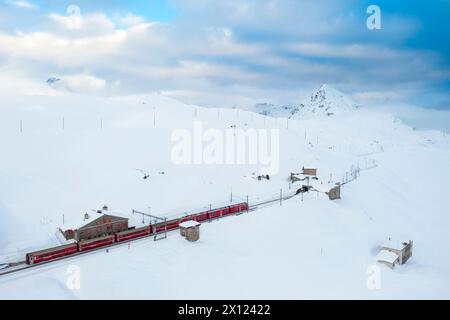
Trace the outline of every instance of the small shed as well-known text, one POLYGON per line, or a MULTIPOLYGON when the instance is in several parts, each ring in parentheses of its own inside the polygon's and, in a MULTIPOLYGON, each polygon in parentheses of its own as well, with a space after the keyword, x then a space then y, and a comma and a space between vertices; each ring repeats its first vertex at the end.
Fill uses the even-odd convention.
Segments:
POLYGON ((302 173, 303 175, 312 176, 316 176, 317 174, 317 169, 315 168, 307 168, 303 167, 302 169, 302 173))
POLYGON ((332 200, 341 199, 340 194, 340 186, 338 183, 338 185, 330 189, 327 193, 330 200, 332 200))
POLYGON ((394 269, 395 265, 395 264, 399 262, 399 257, 396 253, 386 250, 381 250, 376 257, 377 262, 379 262, 384 264, 388 266, 389 268, 394 269))
POLYGON ((408 242, 401 242, 397 241, 389 240, 382 245, 381 248, 382 252, 384 250, 394 253, 398 256, 398 263, 401 265, 405 263, 412 255, 412 247, 413 243, 410 239, 408 242))
POLYGON ((190 221, 186 221, 179 224, 180 230, 180 234, 184 237, 189 241, 193 242, 198 240, 199 239, 200 227, 200 223, 196 221, 192 220, 188 220, 190 221))

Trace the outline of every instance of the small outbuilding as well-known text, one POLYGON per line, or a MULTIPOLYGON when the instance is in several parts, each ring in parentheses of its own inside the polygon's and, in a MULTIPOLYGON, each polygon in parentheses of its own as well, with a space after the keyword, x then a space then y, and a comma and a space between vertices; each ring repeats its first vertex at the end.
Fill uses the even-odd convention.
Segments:
POLYGON ((302 174, 308 176, 317 176, 317 169, 315 168, 307 168, 303 167, 302 170, 302 174))
POLYGON ((388 251, 394 253, 398 256, 398 263, 401 265, 405 263, 412 255, 412 247, 413 243, 410 239, 408 242, 401 242, 389 240, 381 246, 381 251, 388 251))
POLYGON ((188 220, 190 221, 186 221, 179 224, 180 230, 180 234, 184 237, 189 241, 193 242, 198 240, 199 239, 200 229, 200 223, 196 221, 192 220, 188 220))
POLYGON ((340 192, 340 184, 337 185, 329 190, 327 193, 328 196, 330 200, 331 200, 341 199, 340 192))

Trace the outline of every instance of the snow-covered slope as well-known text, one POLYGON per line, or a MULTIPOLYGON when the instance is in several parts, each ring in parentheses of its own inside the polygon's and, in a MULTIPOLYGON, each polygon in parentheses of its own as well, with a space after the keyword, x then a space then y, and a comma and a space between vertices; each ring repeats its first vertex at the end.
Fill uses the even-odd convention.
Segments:
MULTIPOLYGON (((20 98, 0 102, 0 220, 0 264, 23 258, 24 252, 60 244, 57 228, 69 228, 80 222, 83 215, 106 204, 116 213, 130 217, 132 224, 140 225, 142 217, 133 217, 130 210, 137 209, 160 215, 182 214, 191 209, 227 202, 232 194, 234 200, 249 198, 251 202, 278 196, 281 187, 286 193, 300 187, 302 183, 288 184, 289 173, 300 171, 302 166, 316 166, 323 185, 340 181, 354 166, 362 169, 360 178, 343 187, 341 200, 332 202, 322 193, 310 193, 302 201, 299 197, 246 214, 203 225, 199 243, 187 243, 174 232, 167 240, 155 242, 148 239, 104 252, 67 260, 10 276, 0 277, 0 298, 431 298, 450 298, 450 258, 447 247, 450 237, 447 231, 450 225, 446 181, 450 181, 450 142, 448 136, 438 131, 415 131, 388 114, 360 108, 357 112, 335 112, 334 116, 302 117, 296 119, 274 118, 240 110, 199 108, 157 95, 107 98, 85 96, 20 98), (172 134, 178 129, 186 129, 193 134, 197 123, 221 131, 253 128, 280 130, 279 170, 268 180, 257 181, 252 174, 262 169, 258 164, 236 165, 205 164, 177 165, 172 160, 173 145, 172 134), (389 237, 414 241, 414 254, 406 265, 391 270, 375 262, 376 248, 389 237), (369 267, 380 266, 381 286, 379 290, 370 290, 367 285, 369 267), (74 266, 80 269, 81 288, 73 290, 65 285, 74 266), (149 173, 150 179, 142 180, 142 173, 137 168, 149 173)), ((325 89, 325 98, 344 103, 337 94, 325 89)), ((318 95, 312 102, 318 105, 325 101, 318 95)))
POLYGON ((286 117, 290 118, 291 117, 299 111, 301 107, 302 109, 304 105, 302 104, 298 106, 292 105, 284 105, 280 106, 270 103, 259 103, 254 106, 254 111, 262 115, 274 117, 286 117))

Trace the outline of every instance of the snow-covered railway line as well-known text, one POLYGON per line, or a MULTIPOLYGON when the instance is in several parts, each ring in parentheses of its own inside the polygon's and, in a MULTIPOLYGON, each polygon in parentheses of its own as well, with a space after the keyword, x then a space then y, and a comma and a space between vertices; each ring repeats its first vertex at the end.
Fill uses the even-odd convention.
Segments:
MULTIPOLYGON (((62 260, 68 261, 73 260, 81 256, 86 256, 98 253, 101 251, 114 247, 121 247, 127 245, 132 242, 136 243, 146 241, 150 238, 166 233, 162 230, 161 232, 153 233, 142 237, 131 239, 127 241, 116 242, 112 244, 92 249, 88 251, 80 251, 70 255, 71 256, 65 256, 48 261, 39 263, 40 264, 29 265, 24 261, 15 262, 13 266, 9 266, 2 269, 0 269, 0 276, 8 275, 33 268, 41 268, 61 261, 62 260)), ((296 196, 297 194, 290 195, 275 199, 267 200, 262 201, 248 206, 248 212, 252 211, 256 211, 257 209, 265 207, 271 204, 280 202, 280 200, 287 200, 292 198, 296 196)), ((220 220, 229 216, 224 216, 222 217, 215 217, 202 222, 202 224, 216 220, 220 220)), ((171 230, 165 231, 168 233, 178 230, 178 226, 177 228, 171 230)), ((239 215, 243 213, 239 213, 239 215)))
MULTIPOLYGON (((159 232, 155 233, 142 237, 120 242, 116 242, 112 244, 92 249, 88 251, 80 251, 70 255, 71 256, 65 256, 48 261, 42 262, 38 264, 29 265, 24 261, 18 262, 13 266, 5 268, 0 270, 0 276, 14 273, 32 268, 37 268, 47 266, 54 263, 61 262, 61 260, 69 261, 77 258, 80 256, 87 256, 99 253, 99 252, 113 247, 122 247, 132 242, 136 243, 145 241, 154 236, 161 234, 165 232, 159 232)), ((175 231, 175 229, 166 232, 175 231)))

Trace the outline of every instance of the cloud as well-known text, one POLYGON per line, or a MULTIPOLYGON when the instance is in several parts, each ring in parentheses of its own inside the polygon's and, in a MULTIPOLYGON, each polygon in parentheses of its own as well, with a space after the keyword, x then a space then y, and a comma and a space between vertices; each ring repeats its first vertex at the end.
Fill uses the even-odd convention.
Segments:
MULTIPOLYGON (((68 15, 50 14, 48 15, 50 27, 53 30, 57 30, 57 32, 61 34, 82 36, 87 35, 91 36, 101 34, 106 34, 115 30, 115 24, 103 14, 99 13, 82 14, 75 10, 68 15)), ((74 8, 78 8, 75 5, 74 8)))
POLYGON ((282 103, 293 103, 300 101, 299 97, 323 82, 329 83, 365 102, 410 99, 449 79, 448 62, 436 52, 399 45, 412 37, 418 28, 417 20, 383 13, 384 20, 383 29, 380 33, 370 33, 365 26, 366 12, 356 1, 338 2, 278 0, 217 1, 201 0, 196 1, 174 0, 173 4, 183 13, 171 22, 148 21, 137 12, 115 12, 109 15, 105 12, 89 11, 86 4, 79 6, 84 10, 61 13, 42 13, 29 30, 21 31, 0 29, 0 70, 7 68, 9 73, 16 73, 39 82, 38 88, 53 74, 65 79, 64 91, 109 94, 120 94, 159 91, 188 102, 228 106, 241 103, 245 105, 266 99, 282 103))
POLYGON ((38 6, 30 2, 23 0, 15 0, 17 1, 12 0, 8 0, 7 3, 12 6, 23 9, 31 10, 35 10, 39 8, 38 6))
POLYGON ((141 16, 136 15, 131 13, 128 13, 128 14, 122 17, 119 17, 119 22, 125 26, 127 27, 139 25, 145 23, 145 19, 141 16))
POLYGON ((3 96, 31 95, 44 95, 49 96, 62 95, 60 93, 47 86, 46 86, 44 82, 40 83, 38 79, 31 78, 27 75, 19 74, 16 69, 11 72, 7 70, 1 70, 0 75, 0 95, 3 96))
POLYGON ((98 94, 104 92, 106 88, 106 80, 87 74, 78 74, 74 75, 65 75, 51 86, 59 90, 64 90, 71 93, 98 94))

